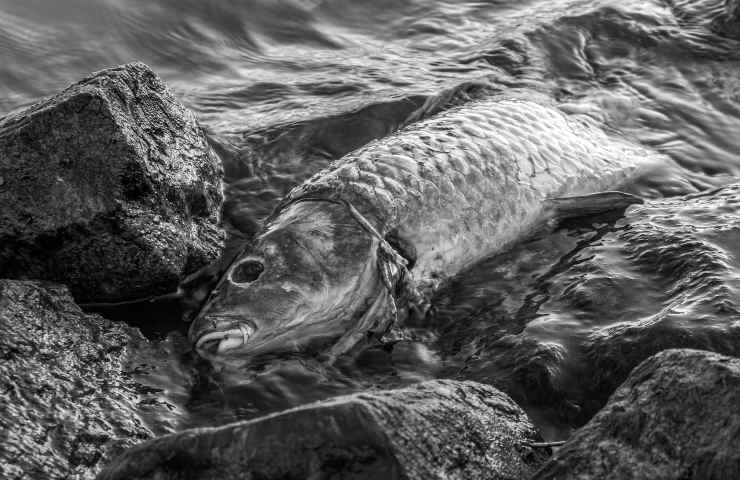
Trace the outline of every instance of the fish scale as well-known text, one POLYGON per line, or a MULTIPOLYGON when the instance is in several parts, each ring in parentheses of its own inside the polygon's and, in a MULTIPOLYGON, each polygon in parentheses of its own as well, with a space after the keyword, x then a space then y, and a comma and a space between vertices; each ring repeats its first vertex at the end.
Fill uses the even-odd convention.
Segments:
POLYGON ((587 194, 617 188, 635 176, 642 167, 661 156, 604 129, 593 119, 566 115, 555 107, 519 98, 484 100, 454 108, 405 128, 388 137, 374 141, 336 161, 290 192, 284 202, 290 202, 305 197, 339 197, 351 203, 383 234, 393 231, 413 245, 418 254, 413 276, 422 282, 451 275, 483 256, 502 249, 537 228, 548 214, 548 198, 587 194))

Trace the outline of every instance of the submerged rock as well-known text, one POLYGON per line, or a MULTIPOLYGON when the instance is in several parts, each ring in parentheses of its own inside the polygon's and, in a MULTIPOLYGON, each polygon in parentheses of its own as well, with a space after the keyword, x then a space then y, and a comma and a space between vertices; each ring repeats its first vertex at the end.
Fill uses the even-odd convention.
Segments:
POLYGON ((170 426, 156 424, 146 425, 138 415, 145 410, 162 419, 169 408, 149 402, 144 408, 138 403, 147 397, 130 373, 135 367, 128 362, 132 352, 145 348, 147 343, 138 331, 125 325, 111 322, 97 315, 84 314, 73 302, 68 290, 63 287, 22 281, 0 280, 0 433, 0 479, 91 479, 99 471, 101 465, 130 446, 156 434, 173 431, 170 426))
POLYGON ((641 363, 609 400, 608 404, 561 448, 533 478, 537 480, 574 479, 586 480, 595 479, 727 479, 740 478, 740 379, 740 359, 703 351, 687 350, 666 350, 641 363))
POLYGON ((223 235, 218 225, 222 198, 222 168, 193 114, 175 100, 160 79, 145 64, 135 63, 100 71, 49 98, 0 120, 0 241, 0 273, 3 277, 50 280, 67 284, 78 301, 120 301, 173 291, 182 277, 218 257, 223 235))
POLYGON ((663 350, 674 348, 700 349, 740 357, 740 287, 737 274, 740 268, 740 185, 730 185, 717 190, 681 197, 648 201, 627 211, 623 216, 584 219, 566 224, 558 231, 513 248, 507 255, 481 263, 436 299, 440 354, 449 368, 443 375, 490 384, 508 394, 530 414, 548 439, 567 438, 572 428, 585 424, 640 362, 663 350))
POLYGON ((686 348, 706 350, 740 357, 740 292, 737 285, 737 269, 740 264, 740 251, 737 240, 740 230, 740 185, 732 185, 717 190, 675 199, 664 200, 636 208, 628 215, 614 237, 607 236, 595 250, 603 260, 609 259, 609 268, 591 275, 568 295, 571 305, 599 312, 612 308, 613 321, 590 329, 580 342, 583 376, 589 379, 586 396, 582 402, 591 413, 602 406, 612 391, 621 384, 633 368, 651 355, 670 348, 686 348), (601 298, 612 298, 605 305, 596 307, 601 298))
POLYGON ((101 473, 100 479, 280 479, 298 478, 397 479, 526 479, 546 458, 547 451, 530 447, 529 443, 538 441, 539 436, 522 410, 507 396, 491 387, 471 382, 429 381, 404 389, 347 395, 248 421, 217 428, 196 429, 156 439, 132 448, 101 473))

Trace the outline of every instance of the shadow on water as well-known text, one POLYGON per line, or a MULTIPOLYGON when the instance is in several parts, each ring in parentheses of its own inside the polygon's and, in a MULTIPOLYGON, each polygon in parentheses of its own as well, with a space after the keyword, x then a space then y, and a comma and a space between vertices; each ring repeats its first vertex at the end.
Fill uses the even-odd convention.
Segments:
POLYGON ((231 236, 223 261, 185 283, 182 295, 122 305, 86 305, 87 309, 137 326, 154 342, 134 373, 145 388, 143 403, 163 398, 174 406, 170 429, 221 424, 361 389, 393 387, 438 377, 472 379, 497 385, 523 405, 550 438, 561 438, 590 417, 637 362, 664 347, 689 346, 738 355, 738 238, 737 189, 731 188, 703 196, 697 192, 728 184, 740 173, 740 43, 713 29, 722 13, 721 0, 623 1, 574 0, 511 2, 461 2, 216 1, 73 0, 62 3, 50 0, 0 1, 0 111, 5 112, 31 102, 105 66, 136 60, 147 62, 201 119, 226 170, 225 222, 231 236), (666 165, 628 188, 652 201, 621 216, 582 218, 482 262, 452 280, 435 296, 433 314, 422 324, 405 325, 381 345, 370 345, 329 368, 310 356, 271 358, 245 369, 203 364, 188 348, 182 316, 195 312, 231 257, 260 227, 261 222, 288 190, 342 155, 415 119, 482 95, 525 88, 553 98, 568 113, 590 115, 666 156, 666 165), (690 198, 659 200, 689 194, 690 198))

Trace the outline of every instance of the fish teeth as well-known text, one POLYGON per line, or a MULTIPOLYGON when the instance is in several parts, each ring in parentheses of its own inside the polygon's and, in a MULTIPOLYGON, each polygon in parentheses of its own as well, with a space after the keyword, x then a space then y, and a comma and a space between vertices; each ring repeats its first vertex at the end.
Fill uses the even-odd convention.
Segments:
POLYGON ((221 354, 229 350, 236 348, 241 347, 245 342, 244 338, 240 337, 227 337, 219 343, 217 350, 217 354, 221 354))
POLYGON ((234 328, 224 331, 211 332, 201 336, 196 343, 196 350, 201 350, 206 343, 216 340, 220 340, 217 353, 221 353, 241 346, 247 343, 254 331, 252 327, 246 324, 240 324, 238 328, 234 328))

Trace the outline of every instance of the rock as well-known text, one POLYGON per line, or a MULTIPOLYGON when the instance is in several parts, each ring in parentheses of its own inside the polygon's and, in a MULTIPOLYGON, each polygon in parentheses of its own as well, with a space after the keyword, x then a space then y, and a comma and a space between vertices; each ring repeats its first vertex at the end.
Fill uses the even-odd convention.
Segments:
POLYGON ((402 389, 341 396, 252 420, 215 428, 195 429, 156 439, 132 448, 106 468, 98 478, 102 480, 125 479, 287 479, 291 478, 400 479, 519 479, 528 477, 547 457, 547 449, 529 447, 528 443, 538 441, 539 436, 521 409, 507 396, 491 387, 473 382, 429 381, 402 389))
POLYGON ((0 120, 0 262, 0 275, 7 278, 50 280, 67 284, 78 301, 110 302, 134 299, 174 291, 180 278, 217 258, 224 234, 218 225, 222 200, 222 168, 192 112, 177 103, 160 79, 144 64, 134 63, 100 71, 54 96, 0 120))
POLYGON ((740 185, 736 184, 698 194, 648 201, 620 215, 572 221, 553 233, 513 247, 506 255, 486 260, 467 273, 459 283, 450 285, 435 301, 436 317, 429 322, 439 328, 437 347, 446 369, 440 375, 490 384, 511 396, 528 414, 548 440, 568 438, 573 428, 583 426, 604 406, 609 397, 639 363, 658 352, 673 348, 700 349, 740 357, 740 285, 737 272, 740 268, 740 185))
POLYGON ((147 397, 131 373, 135 368, 129 359, 133 352, 146 348, 146 342, 138 331, 123 324, 113 323, 97 315, 84 314, 73 302, 68 290, 64 287, 23 281, 0 280, 0 430, 2 434, 0 445, 0 478, 9 480, 34 478, 55 479, 89 479, 94 477, 102 464, 128 447, 156 434, 172 432, 173 428, 163 425, 148 426, 138 414, 149 409, 153 417, 167 416, 168 408, 148 402, 146 409, 137 405, 147 397))
POLYGON ((673 348, 685 348, 705 350, 732 356, 740 356, 740 291, 737 287, 737 269, 740 264, 736 240, 740 230, 740 185, 735 184, 709 192, 680 198, 657 201, 634 209, 624 220, 617 236, 604 239, 594 251, 606 260, 609 251, 620 250, 620 258, 586 280, 577 288, 571 288, 570 305, 581 305, 582 310, 613 315, 612 320, 590 330, 580 341, 579 352, 583 360, 581 376, 588 379, 585 397, 580 402, 588 413, 594 413, 603 406, 609 396, 639 363, 660 351, 673 348))
POLYGON ((640 364, 612 396, 606 406, 562 447, 533 478, 533 480, 576 479, 587 480, 594 479, 729 479, 740 478, 740 365, 740 359, 704 351, 684 349, 663 351, 640 364))

